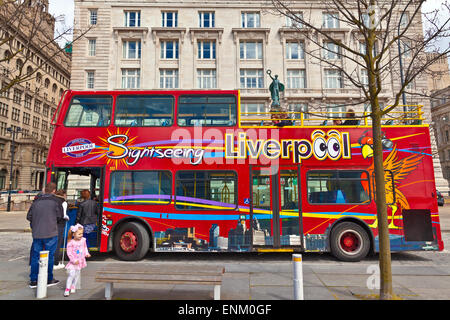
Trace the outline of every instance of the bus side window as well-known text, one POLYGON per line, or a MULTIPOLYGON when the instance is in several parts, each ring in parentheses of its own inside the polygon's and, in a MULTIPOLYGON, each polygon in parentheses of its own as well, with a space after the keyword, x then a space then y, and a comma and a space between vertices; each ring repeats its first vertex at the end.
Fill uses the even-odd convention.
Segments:
POLYGON ((75 96, 72 100, 64 123, 66 127, 88 127, 109 126, 111 119, 112 101, 112 97, 93 96, 89 96, 75 96))
POLYGON ((370 191, 368 190, 369 178, 367 171, 355 170, 315 170, 307 173, 308 202, 312 204, 368 204, 370 201, 370 191))
POLYGON ((184 95, 179 97, 178 107, 177 122, 179 126, 232 126, 236 125, 237 113, 237 107, 235 96, 225 95, 184 95))
POLYGON ((144 95, 122 95, 117 98, 115 113, 115 126, 136 126, 140 127, 155 126, 171 126, 173 123, 174 98, 172 96, 144 95))

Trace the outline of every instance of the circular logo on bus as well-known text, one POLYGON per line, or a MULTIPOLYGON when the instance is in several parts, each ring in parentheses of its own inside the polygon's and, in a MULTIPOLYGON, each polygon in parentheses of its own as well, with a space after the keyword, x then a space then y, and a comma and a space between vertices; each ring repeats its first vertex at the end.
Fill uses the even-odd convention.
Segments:
POLYGON ((95 143, 93 143, 89 140, 84 138, 79 138, 71 141, 67 143, 65 147, 63 147, 62 152, 67 155, 74 158, 78 158, 83 157, 89 154, 95 147, 95 143))

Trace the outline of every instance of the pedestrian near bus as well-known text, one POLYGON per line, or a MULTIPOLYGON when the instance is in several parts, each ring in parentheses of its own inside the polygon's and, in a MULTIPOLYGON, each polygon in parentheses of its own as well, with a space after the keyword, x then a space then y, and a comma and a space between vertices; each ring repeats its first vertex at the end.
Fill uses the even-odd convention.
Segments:
POLYGON ((97 223, 100 211, 99 208, 98 203, 90 198, 90 191, 86 189, 81 192, 81 196, 83 200, 78 206, 77 216, 76 218, 76 222, 82 225, 84 229, 84 234, 86 238, 89 233, 94 231, 97 223))
POLYGON ((64 294, 65 297, 69 296, 70 293, 75 293, 77 284, 80 280, 81 270, 87 266, 86 259, 90 257, 86 242, 86 238, 83 237, 83 225, 77 224, 70 227, 68 235, 67 254, 69 258, 69 262, 66 267, 65 267, 69 274, 66 283, 66 288, 64 294))
POLYGON ((69 216, 67 215, 67 211, 66 192, 63 190, 58 190, 54 193, 57 199, 61 204, 63 209, 63 214, 64 218, 58 222, 58 239, 57 248, 55 253, 54 266, 54 270, 64 268, 64 264, 62 262, 63 253, 61 252, 61 248, 63 244, 65 235, 66 225, 67 221, 69 220, 69 216))
POLYGON ((56 285, 60 281, 53 278, 54 255, 56 250, 58 238, 58 221, 63 219, 63 209, 61 204, 57 199, 55 195, 56 189, 56 183, 50 182, 45 187, 44 194, 34 200, 27 214, 27 219, 31 225, 33 242, 32 243, 30 273, 30 287, 33 288, 37 287, 37 281, 39 269, 39 261, 40 251, 47 250, 49 251, 48 267, 48 286, 56 285))

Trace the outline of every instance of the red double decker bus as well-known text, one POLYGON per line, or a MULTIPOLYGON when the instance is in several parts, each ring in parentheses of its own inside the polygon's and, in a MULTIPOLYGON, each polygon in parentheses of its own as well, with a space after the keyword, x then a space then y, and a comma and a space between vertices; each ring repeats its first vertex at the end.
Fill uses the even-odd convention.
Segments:
MULTIPOLYGON (((239 90, 177 91, 67 91, 62 98, 53 122, 55 127, 47 161, 47 181, 55 181, 60 189, 66 189, 70 197, 77 198, 83 189, 89 190, 101 209, 96 229, 87 235, 89 246, 103 252, 114 251, 122 260, 139 260, 149 251, 278 251, 329 252, 342 261, 357 261, 378 250, 378 243, 371 127, 367 117, 351 125, 326 125, 323 116, 330 121, 330 115, 295 112, 288 116, 271 115, 254 112, 241 113, 239 90)), ((406 113, 394 111, 383 127, 383 149, 391 251, 414 250, 443 250, 439 219, 428 125, 421 124, 421 107, 408 107, 406 113)), ((76 202, 72 204, 71 224, 76 210, 76 202)))

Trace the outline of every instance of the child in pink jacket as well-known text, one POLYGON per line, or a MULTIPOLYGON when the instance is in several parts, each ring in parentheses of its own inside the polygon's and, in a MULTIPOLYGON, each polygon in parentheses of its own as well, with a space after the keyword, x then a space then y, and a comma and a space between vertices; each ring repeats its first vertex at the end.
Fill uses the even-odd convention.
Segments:
POLYGON ((70 293, 74 293, 76 287, 77 281, 79 281, 81 270, 87 266, 86 257, 89 258, 90 256, 86 243, 86 238, 83 237, 83 226, 79 224, 75 224, 77 225, 71 226, 68 235, 68 239, 72 239, 67 243, 67 254, 70 260, 70 261, 65 267, 69 274, 66 284, 66 288, 64 294, 65 297, 69 296, 70 293))

